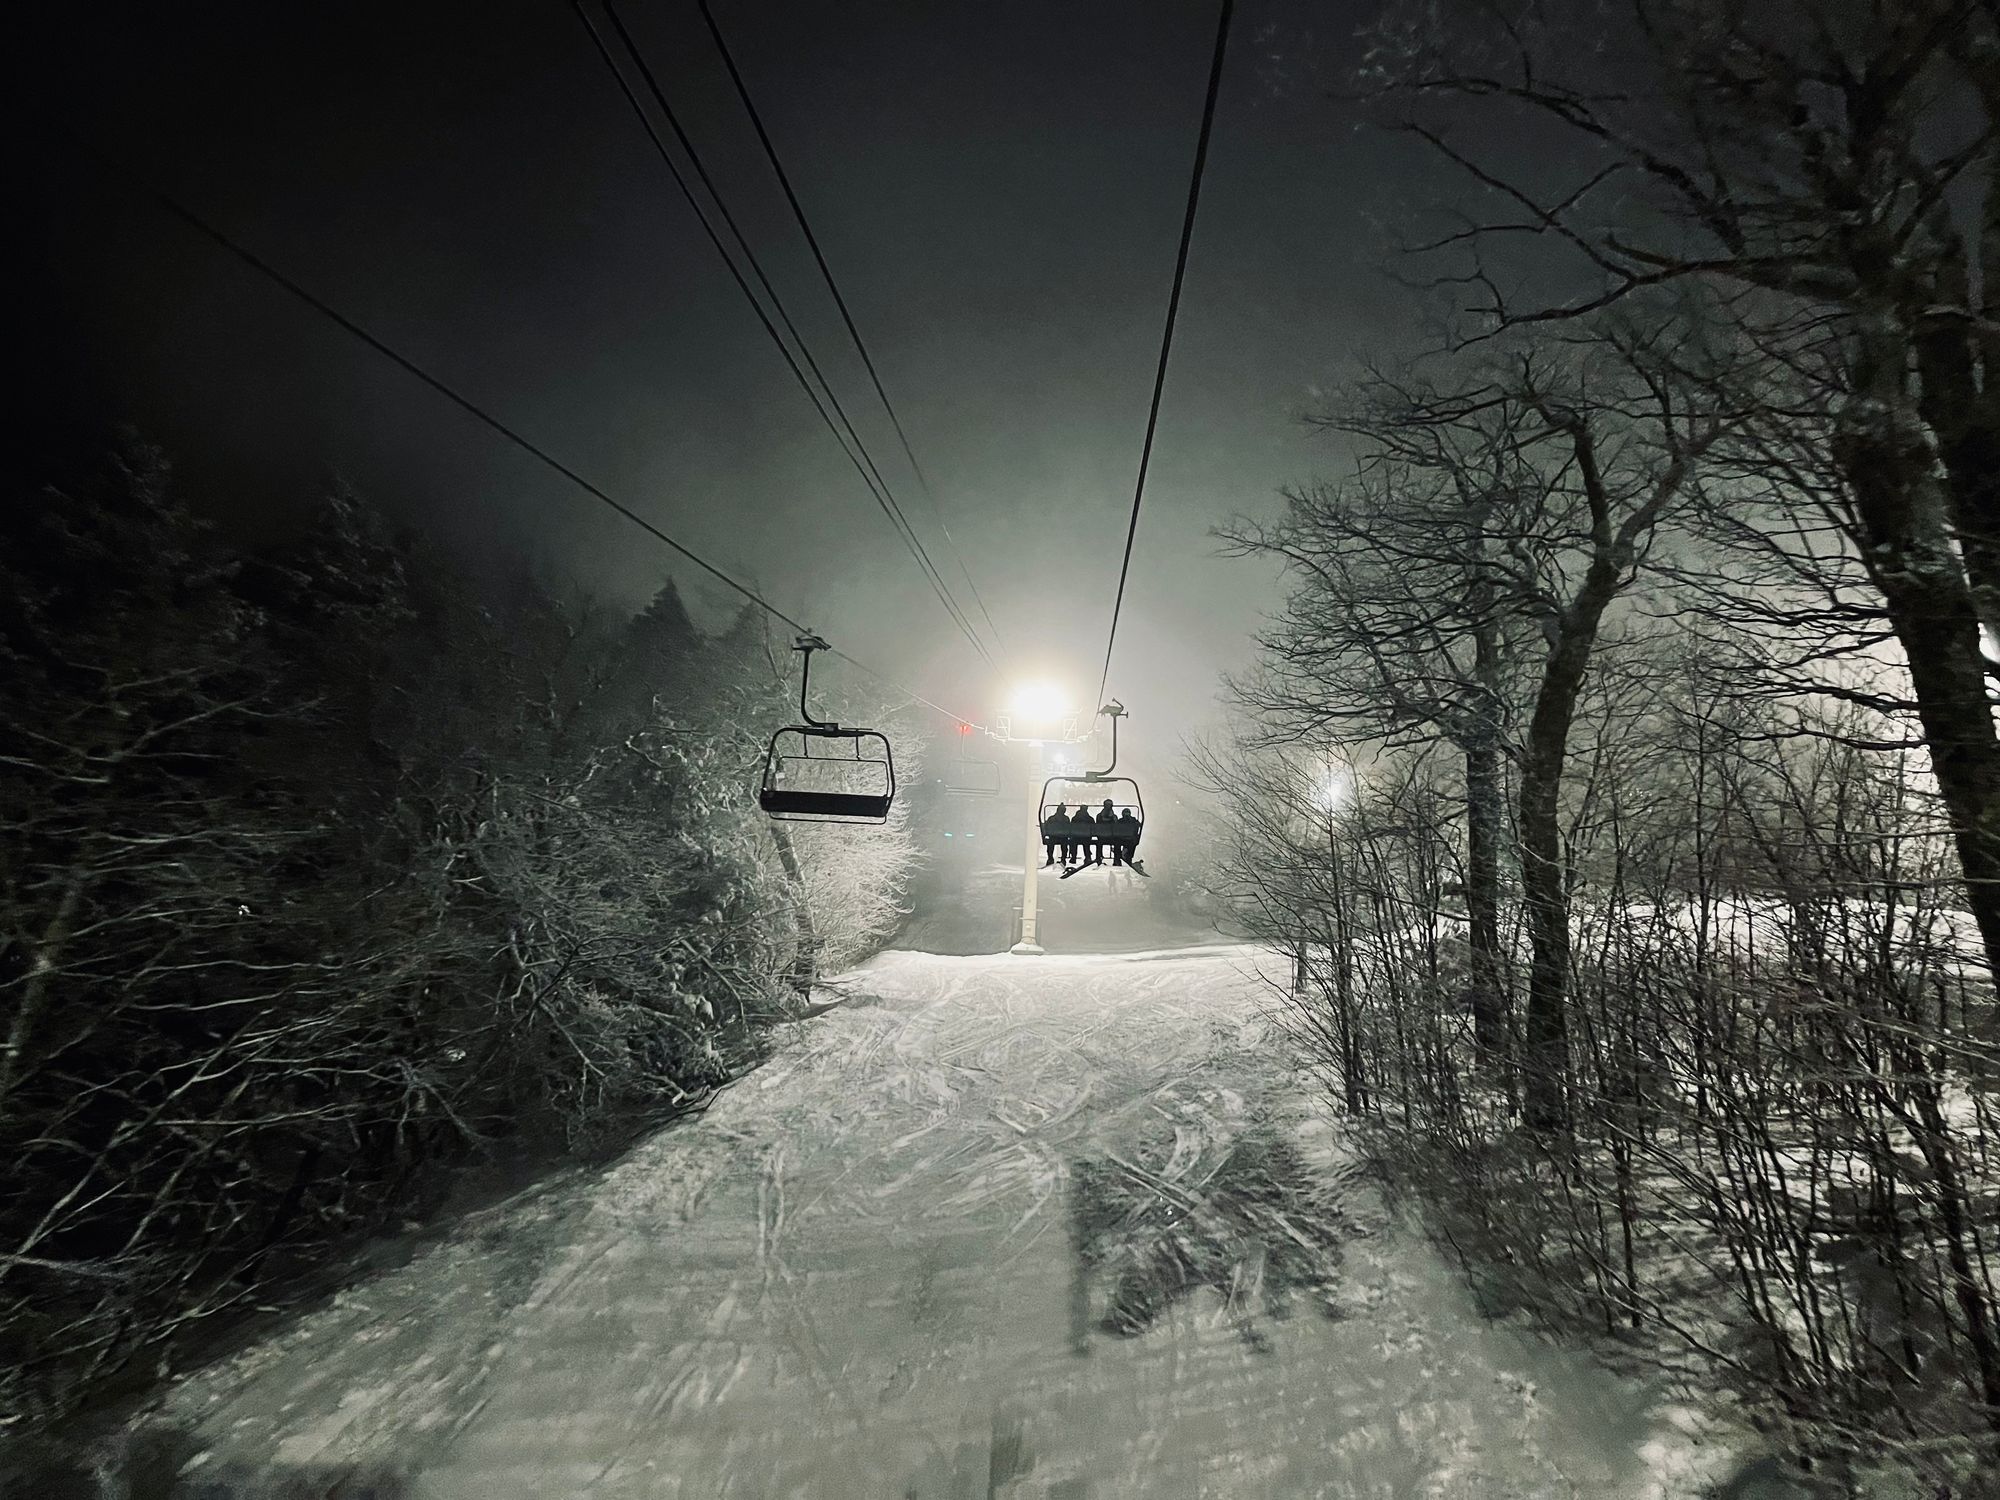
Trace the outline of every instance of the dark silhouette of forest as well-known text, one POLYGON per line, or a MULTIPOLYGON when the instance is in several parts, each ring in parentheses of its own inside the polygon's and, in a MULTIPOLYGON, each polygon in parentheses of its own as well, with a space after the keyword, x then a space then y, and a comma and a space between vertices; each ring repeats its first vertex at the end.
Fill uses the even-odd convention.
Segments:
POLYGON ((803 1009, 817 970, 866 953, 894 926, 909 845, 901 830, 774 830, 750 796, 764 739, 790 696, 759 619, 747 611, 718 636, 699 631, 670 586, 630 619, 520 575, 496 588, 337 488, 284 546, 248 556, 196 514, 162 454, 130 441, 76 478, 17 486, 0 513, 0 1103, 9 1190, 0 1203, 0 1408, 46 1421, 134 1381, 362 1238, 433 1211, 478 1163, 600 1157, 648 1125, 692 1108, 764 1053, 772 1024, 803 1009))

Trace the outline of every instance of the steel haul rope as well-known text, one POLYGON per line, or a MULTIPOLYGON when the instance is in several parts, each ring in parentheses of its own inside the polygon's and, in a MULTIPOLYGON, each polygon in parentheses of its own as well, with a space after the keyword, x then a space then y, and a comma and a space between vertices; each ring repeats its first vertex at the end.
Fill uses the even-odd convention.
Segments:
POLYGON ((1221 81, 1234 0, 1222 0, 1210 72, 1151 401, 1108 636, 1097 701, 1104 700, 1152 452, 1155 441, 1164 388, 1221 81))
POLYGON ((620 67, 583 0, 571 0, 599 54, 710 241, 781 355, 917 564, 936 597, 983 662, 992 667, 994 661, 896 501, 891 490, 788 312, 662 89, 660 83, 610 0, 599 1, 653 100, 715 204, 719 214, 811 372, 825 393, 824 402, 732 257, 620 67))
MULTIPOLYGON (((267 260, 242 245, 170 195, 143 182, 136 175, 86 144, 84 148, 111 173, 133 184, 174 217, 329 320, 510 443, 670 549, 768 615, 805 636, 812 630, 714 563, 628 507, 573 468, 328 303, 267 260)), ((844 652, 830 647, 829 653, 918 703, 957 722, 979 724, 935 702, 844 652)))

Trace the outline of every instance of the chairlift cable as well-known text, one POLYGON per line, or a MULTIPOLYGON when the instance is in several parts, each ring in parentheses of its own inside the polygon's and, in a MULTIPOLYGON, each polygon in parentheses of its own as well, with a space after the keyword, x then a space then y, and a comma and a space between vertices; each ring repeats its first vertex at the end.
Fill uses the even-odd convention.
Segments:
POLYGON ((729 263, 740 290, 751 300, 766 328, 870 492, 910 552, 945 609, 987 666, 996 665, 893 495, 887 481, 787 310, 644 56, 610 0, 599 0, 629 56, 638 68, 650 94, 671 129, 775 311, 825 395, 822 403, 743 279, 645 113, 612 60, 580 0, 573 0, 605 59, 694 212, 700 217, 717 252, 729 263))
MULTIPOLYGON (((865 479, 898 533, 914 551, 927 576, 941 576, 896 502, 879 467, 872 457, 805 339, 792 318, 693 141, 666 96, 663 88, 612 0, 598 0, 628 56, 639 71, 657 108, 667 123, 768 301, 826 399, 821 406, 822 419, 832 423, 824 407, 830 404, 845 435, 834 433, 851 458, 866 465, 865 479)), ((572 0, 625 94, 690 205, 709 232, 712 244, 734 270, 734 262, 720 241, 636 97, 608 53, 581 0, 572 0)), ((790 349, 766 326, 789 359, 790 349)), ((756 301, 738 274, 739 288, 756 301)), ((813 388, 800 377, 810 395, 813 388)))
POLYGON ((994 663, 888 490, 885 481, 748 244, 635 42, 611 6, 604 7, 653 95, 778 314, 826 395, 823 400, 743 275, 611 53, 581 0, 572 1, 598 52, 736 284, 841 449, 912 554, 939 601, 985 663, 994 663), (826 408, 829 402, 838 414, 840 426, 826 408))
POLYGON ((909 465, 996 645, 1005 646, 1001 634, 951 533, 902 422, 887 393, 876 366, 752 96, 720 28, 708 0, 698 0, 701 14, 769 163, 895 433, 909 465))
POLYGON ((1209 78, 1170 295, 1117 588, 1112 611, 1099 694, 1102 702, 1108 681, 1116 635, 1158 423, 1165 382, 1219 92, 1234 0, 1222 0, 1209 78))
POLYGON ((838 648, 829 647, 826 653, 845 662, 871 677, 903 693, 913 701, 959 724, 967 724, 985 734, 992 735, 996 732, 987 725, 966 718, 916 692, 900 682, 873 669, 838 648))
POLYGON ((611 52, 583 0, 571 0, 600 55, 708 237, 794 375, 917 564, 946 611, 987 666, 996 665, 897 502, 889 486, 738 225, 648 62, 609 0, 600 2, 661 115, 665 118, 765 294, 826 396, 823 400, 734 260, 611 52))
MULTIPOLYGON (((151 186, 134 172, 67 131, 63 131, 106 169, 154 200, 165 211, 332 322, 507 441, 661 543, 759 609, 802 635, 812 630, 723 569, 636 512, 558 458, 435 375, 167 193, 151 186)), ((991 732, 989 728, 946 708, 840 649, 830 647, 827 653, 944 717, 991 732)))

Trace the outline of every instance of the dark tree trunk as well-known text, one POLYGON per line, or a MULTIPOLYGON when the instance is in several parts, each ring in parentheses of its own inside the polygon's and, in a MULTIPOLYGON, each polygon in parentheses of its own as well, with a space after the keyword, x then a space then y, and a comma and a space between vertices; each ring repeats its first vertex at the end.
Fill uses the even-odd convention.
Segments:
POLYGON ((1526 1081, 1526 1117, 1531 1130, 1563 1130, 1568 1124, 1570 945, 1570 888, 1567 863, 1562 856, 1562 767, 1570 751, 1570 732, 1602 620, 1628 564, 1628 542, 1613 541, 1593 455, 1580 435, 1578 447, 1596 518, 1596 552, 1569 608, 1551 621, 1555 639, 1544 665, 1520 767, 1520 882, 1528 915, 1528 1014, 1522 1049, 1522 1075, 1526 1081))
POLYGON ((1567 871, 1562 849, 1559 808, 1568 737, 1602 619, 1632 561, 1632 537, 1648 530, 1687 472, 1685 459, 1677 458, 1658 482, 1652 499, 1614 533, 1609 502, 1589 433, 1580 425, 1574 429, 1577 458, 1592 516, 1593 556, 1571 604, 1549 620, 1551 641, 1523 750, 1519 811, 1523 891, 1532 952, 1522 1061, 1527 1125, 1537 1131, 1559 1131, 1568 1125, 1567 981, 1571 955, 1567 871))
POLYGON ((1950 480, 1956 528, 1980 623, 2000 640, 2000 434, 1983 428, 1967 433, 1944 449, 1944 463, 1950 480))
POLYGON ((775 821, 771 826, 773 842, 792 893, 793 920, 795 932, 795 948, 787 985, 802 999, 809 1001, 816 979, 817 942, 809 905, 805 880, 787 829, 775 821))
POLYGON ((1561 846, 1559 802, 1568 738, 1596 631, 1597 616, 1594 612, 1586 625, 1563 629, 1545 668, 1524 747, 1519 802, 1522 878, 1531 953, 1522 1063, 1527 1124, 1535 1130, 1552 1131, 1566 1127, 1568 1056, 1566 997, 1570 952, 1566 869, 1561 846))
MULTIPOLYGON (((1501 767, 1502 705, 1507 701, 1503 650, 1495 617, 1494 584, 1487 570, 1486 509, 1482 506, 1471 535, 1468 603, 1472 608, 1473 680, 1478 696, 1475 714, 1457 739, 1465 760, 1467 828, 1466 895, 1472 975, 1471 1001, 1477 1050, 1488 1061, 1506 1059, 1512 1052, 1512 995, 1500 946, 1500 853, 1506 833, 1501 767)), ((1514 1086, 1510 1075, 1507 1086, 1511 1101, 1514 1086)))
POLYGON ((1508 1049, 1509 1003, 1500 949, 1499 855, 1504 822, 1497 737, 1482 729, 1464 745, 1467 807, 1467 863, 1466 896, 1472 976, 1471 1001, 1477 1047, 1490 1060, 1504 1057, 1508 1049))
MULTIPOLYGON (((1960 315, 1932 316, 1919 322, 1915 345, 1923 418, 1937 438, 1939 456, 1948 481, 1948 502, 1978 618, 1996 637, 2000 637, 2000 378, 2000 341, 1960 315)), ((1944 307, 1972 309, 1971 247, 1948 225, 1939 226, 1938 274, 1932 301, 1944 307)), ((1985 312, 1991 317, 2000 295, 2000 182, 1989 162, 1986 200, 1974 241, 1983 264, 1985 312)), ((1991 119, 2000 120, 2000 73, 1987 64, 1974 69, 1991 119)))
POLYGON ((1569 734, 1603 614, 1617 588, 1620 565, 1602 553, 1593 563, 1577 598, 1558 623, 1556 643, 1546 663, 1524 746, 1519 806, 1523 894, 1530 935, 1531 962, 1522 1059, 1528 1125, 1538 1130, 1559 1130, 1567 1126, 1566 1080, 1568 1075, 1567 982, 1571 956, 1567 869, 1560 836, 1560 796, 1569 734))
POLYGON ((1856 361, 1856 387, 1871 415, 1867 427, 1841 433, 1836 451, 1861 523, 1863 553, 1908 662, 1918 713, 1965 877, 1967 895, 1992 972, 2000 972, 2000 755, 1979 633, 1980 611, 1974 585, 1954 548, 1946 498, 1936 479, 1932 449, 1902 394, 1900 363, 1888 355, 1864 356, 1856 361))
POLYGON ((1987 1297, 1967 1244, 1977 1245, 1974 1211, 1952 1144, 1952 1131, 1940 1105, 1940 1091, 1916 1049, 1906 1049, 1905 1069, 1925 1080, 1915 1097, 1912 1138, 1935 1176, 1935 1199, 1942 1225, 1953 1296, 1965 1323, 1965 1336, 1977 1366, 1977 1392, 1982 1399, 1987 1427, 2000 1431, 2000 1348, 1996 1343, 1987 1297))

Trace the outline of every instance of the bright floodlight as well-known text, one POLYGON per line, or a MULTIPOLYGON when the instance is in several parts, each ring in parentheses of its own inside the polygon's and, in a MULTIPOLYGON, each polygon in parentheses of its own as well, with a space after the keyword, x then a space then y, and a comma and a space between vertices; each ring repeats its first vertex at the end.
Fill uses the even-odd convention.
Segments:
POLYGON ((1354 790, 1351 772, 1340 768, 1328 768, 1314 783, 1309 793, 1308 800, 1315 811, 1329 815, 1339 811, 1352 800, 1354 790))
POLYGON ((1024 723, 1042 725, 1053 723, 1065 717, 1069 710, 1067 696, 1060 684, 1050 680, 1034 680, 1017 685, 1010 704, 1014 712, 1024 723))

